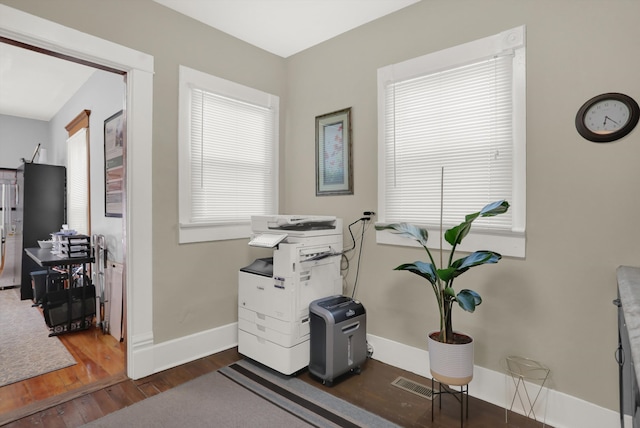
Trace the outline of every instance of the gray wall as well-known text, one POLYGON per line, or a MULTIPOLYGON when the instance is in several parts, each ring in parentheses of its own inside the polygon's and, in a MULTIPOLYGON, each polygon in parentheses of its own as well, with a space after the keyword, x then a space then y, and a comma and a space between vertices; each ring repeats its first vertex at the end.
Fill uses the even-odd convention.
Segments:
POLYGON ((0 168, 17 168, 22 164, 21 159, 31 160, 38 143, 40 143, 42 148, 47 149, 47 158, 51 147, 49 135, 48 122, 37 120, 5 115, 0 115, 0 168))
POLYGON ((90 110, 89 123, 90 148, 89 153, 90 158, 91 216, 91 234, 103 234, 106 239, 109 259, 118 262, 123 262, 123 235, 122 218, 105 217, 104 196, 104 120, 124 108, 125 88, 124 76, 100 70, 96 70, 87 81, 50 121, 49 131, 53 149, 48 152, 49 163, 65 165, 67 157, 66 144, 68 133, 64 127, 83 110, 90 110))
POLYGON ((60 165, 66 165, 67 161, 66 143, 68 136, 65 126, 83 110, 90 110, 90 151, 91 220, 92 234, 103 234, 107 242, 109 260, 123 262, 123 235, 122 218, 105 217, 104 200, 104 120, 124 108, 125 85, 123 76, 98 69, 49 122, 3 115, 0 115, 0 167, 17 168, 20 164, 20 158, 31 159, 37 143, 42 143, 42 147, 46 149, 46 161, 41 157, 36 157, 36 162, 60 165))
MULTIPOLYGON (((459 311, 454 315, 457 328, 476 338, 476 365, 500 371, 500 360, 511 353, 540 360, 552 368, 554 389, 611 409, 617 409, 617 367, 612 357, 616 342, 616 313, 611 301, 616 294, 615 269, 619 264, 640 264, 640 229, 635 226, 640 207, 639 129, 615 144, 593 144, 578 136, 573 123, 576 111, 585 100, 601 92, 620 91, 640 100, 640 57, 632 54, 640 37, 640 2, 625 0, 456 0, 426 0, 285 60, 261 51, 148 0, 82 0, 0 0, 7 5, 155 56, 153 144, 153 197, 154 335, 158 343, 237 321, 237 269, 263 253, 248 249, 245 241, 177 245, 177 77, 179 63, 275 94, 282 98, 281 206, 286 213, 336 214, 348 221, 377 206, 376 68, 526 24, 527 28, 527 140, 527 259, 507 259, 462 278, 458 285, 478 290, 485 299, 474 315, 459 311), (315 197, 314 168, 314 116, 349 106, 353 107, 355 192, 353 196, 315 197)), ((366 236, 357 294, 368 309, 369 333, 424 349, 426 332, 437 327, 431 291, 410 274, 390 270, 399 263, 423 257, 420 251, 375 245, 372 228, 366 236)), ((347 281, 352 285, 355 272, 354 260, 347 281)))

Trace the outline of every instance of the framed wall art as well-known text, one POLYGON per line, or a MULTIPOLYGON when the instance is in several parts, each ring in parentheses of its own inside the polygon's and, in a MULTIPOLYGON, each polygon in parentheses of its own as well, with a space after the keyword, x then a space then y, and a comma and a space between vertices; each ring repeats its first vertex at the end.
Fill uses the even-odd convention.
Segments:
POLYGON ((105 166, 105 216, 110 217, 122 217, 123 213, 124 179, 124 120, 123 111, 121 110, 104 121, 104 144, 105 166))
POLYGON ((351 107, 345 109, 315 117, 316 145, 316 196, 333 195, 346 195, 353 194, 352 138, 351 127, 351 107))

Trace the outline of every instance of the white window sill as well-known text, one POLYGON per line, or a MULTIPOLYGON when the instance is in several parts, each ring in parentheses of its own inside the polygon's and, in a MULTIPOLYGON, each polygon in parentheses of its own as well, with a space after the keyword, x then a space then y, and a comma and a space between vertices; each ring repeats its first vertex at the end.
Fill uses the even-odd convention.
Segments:
MULTIPOLYGON (((525 258, 526 238, 524 232, 504 232, 472 230, 464 239, 462 243, 455 250, 469 253, 480 250, 488 250, 496 252, 506 257, 525 258)), ((387 230, 376 231, 376 243, 381 244, 418 247, 422 248, 418 242, 412 239, 403 237, 387 230)), ((429 229, 429 234, 428 245, 429 249, 439 250, 440 246, 440 231, 437 229, 429 229)), ((443 250, 448 251, 452 247, 445 241, 443 236, 442 240, 443 250)))
POLYGON ((224 224, 207 224, 181 223, 179 226, 179 244, 201 242, 216 241, 238 239, 248 239, 251 234, 251 227, 250 223, 232 224, 222 225, 224 224))

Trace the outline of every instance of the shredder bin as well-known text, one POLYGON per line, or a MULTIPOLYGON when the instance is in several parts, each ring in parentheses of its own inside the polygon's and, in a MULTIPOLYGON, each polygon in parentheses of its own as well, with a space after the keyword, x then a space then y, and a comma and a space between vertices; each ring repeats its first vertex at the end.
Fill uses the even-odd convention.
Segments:
POLYGON ((310 373, 321 379, 324 384, 331 385, 337 377, 348 372, 360 373, 362 367, 367 357, 366 328, 366 312, 364 306, 358 301, 345 296, 332 296, 313 301, 310 305, 310 356, 309 369, 310 373))

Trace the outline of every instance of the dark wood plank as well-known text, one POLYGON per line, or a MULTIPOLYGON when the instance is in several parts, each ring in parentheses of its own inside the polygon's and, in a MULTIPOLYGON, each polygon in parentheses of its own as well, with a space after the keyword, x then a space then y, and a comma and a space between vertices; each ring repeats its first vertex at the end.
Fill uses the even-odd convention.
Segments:
POLYGON ((204 358, 202 358, 195 361, 185 364, 185 369, 195 378, 200 376, 217 370, 218 367, 211 361, 204 358))
POLYGON ((68 428, 66 424, 59 413, 55 407, 54 408, 50 408, 43 411, 38 414, 40 418, 40 422, 43 427, 52 428, 68 428))
MULTIPOLYGON (((144 395, 148 398, 158 394, 162 392, 155 384, 151 383, 146 383, 138 385, 138 387, 144 395)), ((169 389, 168 386, 167 389, 169 389)))
POLYGON ((134 383, 129 381, 125 381, 107 388, 106 391, 109 396, 118 407, 119 408, 124 408, 144 399, 145 397, 143 393, 139 391, 134 383))
POLYGON ((74 401, 69 401, 54 407, 55 411, 58 415, 60 420, 63 422, 65 427, 78 427, 84 424, 84 419, 82 414, 79 409, 76 405, 74 401))
POLYGON ((10 423, 6 425, 1 425, 5 428, 30 428, 43 426, 42 425, 39 414, 35 414, 37 415, 32 415, 18 420, 10 423))
POLYGON ((92 397, 97 404, 101 412, 105 415, 111 413, 120 409, 124 407, 115 401, 106 389, 102 389, 95 392, 91 394, 92 397))
POLYGON ((93 394, 88 394, 77 398, 71 401, 75 407, 77 412, 81 416, 83 423, 87 423, 94 420, 98 419, 105 415, 105 414, 100 407, 93 394))

